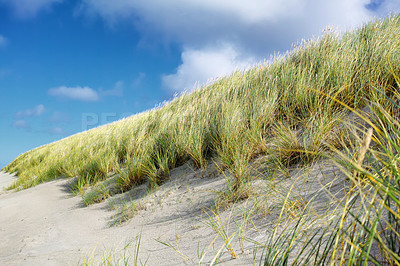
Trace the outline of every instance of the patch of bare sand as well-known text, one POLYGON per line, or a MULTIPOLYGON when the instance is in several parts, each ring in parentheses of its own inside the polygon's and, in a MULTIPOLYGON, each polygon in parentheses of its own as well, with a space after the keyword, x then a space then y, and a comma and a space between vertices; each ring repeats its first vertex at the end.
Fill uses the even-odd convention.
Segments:
POLYGON ((17 176, 13 175, 14 174, 9 174, 2 171, 0 171, 0 194, 5 193, 7 188, 17 179, 17 176))
MULTIPOLYGON (((205 265, 209 264, 224 244, 223 240, 207 224, 209 218, 203 211, 213 207, 216 191, 223 190, 226 185, 224 175, 207 172, 203 178, 199 171, 192 170, 187 164, 171 171, 172 177, 158 189, 152 192, 146 192, 142 187, 111 198, 104 202, 84 208, 81 196, 72 196, 68 187, 70 180, 59 180, 39 185, 33 188, 13 193, 0 194, 0 265, 76 265, 81 258, 96 262, 105 254, 105 250, 113 252, 118 259, 126 244, 134 241, 141 235, 139 257, 142 262, 147 261, 147 265, 196 265, 200 261, 205 265), (121 225, 109 227, 116 214, 115 210, 111 211, 110 206, 117 207, 119 200, 131 199, 138 207, 134 217, 121 225), (179 252, 161 243, 171 244, 179 252)), ((291 172, 292 177, 270 180, 257 180, 253 182, 253 188, 261 207, 254 212, 252 223, 244 230, 246 237, 261 242, 265 241, 276 224, 283 203, 282 192, 291 188, 298 193, 293 194, 300 202, 298 208, 301 209, 301 199, 316 199, 314 209, 318 215, 328 212, 330 199, 324 187, 334 194, 342 194, 343 186, 341 179, 335 178, 339 170, 330 164, 326 165, 319 163, 307 170, 296 170, 291 172)), ((222 255, 219 261, 220 265, 249 265, 258 264, 262 252, 251 242, 245 240, 242 246, 245 252, 241 251, 238 231, 231 242, 239 258, 233 259, 225 249, 221 249, 222 255)), ((228 217, 225 227, 229 236, 236 231, 244 210, 251 209, 254 205, 250 202, 244 201, 221 213, 222 222, 228 217)), ((290 212, 284 215, 290 218, 290 212)), ((297 210, 293 209, 294 216, 297 210)))

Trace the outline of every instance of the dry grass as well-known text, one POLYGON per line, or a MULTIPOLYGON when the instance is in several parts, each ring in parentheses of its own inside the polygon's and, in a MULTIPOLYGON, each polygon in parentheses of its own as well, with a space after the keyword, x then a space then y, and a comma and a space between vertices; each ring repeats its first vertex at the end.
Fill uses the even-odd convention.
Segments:
POLYGON ((353 32, 347 33, 340 37, 329 31, 319 40, 301 43, 284 57, 279 57, 271 63, 263 64, 246 71, 239 71, 192 93, 182 95, 154 109, 105 126, 90 130, 38 148, 21 155, 4 169, 9 172, 18 172, 19 178, 13 188, 24 188, 61 176, 80 176, 86 183, 93 184, 106 177, 106 173, 123 169, 121 188, 126 190, 148 177, 155 187, 169 177, 169 170, 191 159, 197 167, 205 167, 209 158, 217 158, 223 167, 228 169, 233 174, 236 184, 248 178, 247 167, 250 159, 262 153, 272 153, 283 166, 301 162, 311 162, 330 145, 337 146, 344 133, 340 129, 340 119, 343 115, 343 108, 334 98, 353 108, 360 108, 370 101, 382 101, 384 96, 375 90, 385 93, 396 86, 394 74, 399 72, 400 64, 399 17, 392 17, 383 21, 372 22, 353 32))
MULTIPOLYGON (((400 131, 399 119, 400 53, 400 16, 393 16, 385 20, 372 21, 357 30, 340 36, 327 31, 320 40, 300 43, 295 49, 284 56, 246 71, 240 71, 188 94, 184 94, 154 109, 99 128, 84 132, 22 154, 3 170, 17 173, 19 178, 11 188, 23 189, 61 176, 78 177, 79 187, 83 189, 107 178, 110 172, 118 172, 120 192, 125 191, 146 181, 153 189, 170 177, 170 170, 190 160, 199 168, 205 168, 212 159, 222 171, 228 173, 228 189, 225 195, 226 205, 246 197, 247 183, 253 178, 248 164, 259 155, 267 156, 270 168, 285 173, 292 165, 310 165, 322 156, 335 158, 354 186, 340 203, 343 208, 341 218, 313 235, 303 235, 304 229, 313 225, 302 215, 308 202, 291 200, 288 193, 282 210, 291 213, 296 223, 288 235, 275 231, 265 250, 264 265, 287 265, 293 246, 303 242, 300 254, 294 261, 305 263, 337 263, 350 265, 367 263, 400 265, 399 169, 400 131), (351 111, 364 122, 350 125, 344 121, 351 111), (362 115, 357 111, 368 105, 372 115, 362 115)), ((235 252, 230 244, 233 235, 226 232, 218 214, 209 215, 211 225, 224 240, 226 249, 235 257, 235 252)))

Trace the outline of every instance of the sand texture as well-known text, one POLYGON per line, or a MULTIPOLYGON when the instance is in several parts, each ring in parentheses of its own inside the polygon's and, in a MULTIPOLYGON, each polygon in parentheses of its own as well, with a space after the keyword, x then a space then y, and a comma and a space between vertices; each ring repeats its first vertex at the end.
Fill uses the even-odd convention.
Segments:
MULTIPOLYGON (((208 266, 220 249, 222 253, 219 265, 258 265, 262 251, 255 252, 253 243, 244 240, 242 247, 236 236, 231 242, 239 258, 233 260, 231 256, 223 247, 224 242, 207 223, 210 218, 203 212, 213 207, 216 193, 224 189, 227 183, 223 175, 214 170, 203 172, 192 168, 188 164, 172 170, 171 179, 154 191, 146 191, 145 184, 124 194, 117 195, 103 202, 85 207, 80 196, 72 195, 69 188, 71 180, 61 179, 16 192, 0 192, 0 265, 76 265, 85 261, 96 263, 109 254, 113 254, 114 262, 123 256, 124 246, 131 242, 135 244, 138 236, 141 235, 139 254, 140 261, 149 265, 196 265, 200 263, 208 266), (123 199, 129 199, 136 203, 135 215, 129 221, 110 226, 120 218, 117 211, 123 199)), ((273 181, 274 191, 271 190, 272 181, 261 179, 252 181, 252 188, 265 205, 254 213, 252 223, 245 229, 246 237, 262 242, 266 240, 269 233, 275 225, 279 215, 282 202, 275 192, 287 190, 292 186, 300 197, 315 198, 314 209, 320 215, 328 211, 330 198, 322 187, 329 187, 330 192, 336 195, 341 194, 343 187, 342 180, 334 177, 339 171, 332 165, 323 165, 319 163, 307 170, 292 170, 291 177, 273 181)), ((251 206, 251 202, 244 201, 221 213, 221 219, 225 224, 228 234, 233 234, 242 212, 251 206)), ((1 188, 9 185, 15 177, 1 172, 0 179, 1 188)), ((127 251, 133 253, 133 247, 127 251)))

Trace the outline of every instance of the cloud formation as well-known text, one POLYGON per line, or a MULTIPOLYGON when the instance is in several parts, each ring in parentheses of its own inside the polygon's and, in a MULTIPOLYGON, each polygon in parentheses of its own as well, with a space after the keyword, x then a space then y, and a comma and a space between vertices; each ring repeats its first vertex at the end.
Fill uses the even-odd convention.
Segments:
POLYGON ((162 78, 163 84, 165 87, 173 91, 182 90, 191 90, 198 81, 198 86, 204 85, 203 83, 207 81, 212 77, 215 78, 224 76, 230 73, 236 69, 243 69, 256 62, 255 58, 240 58, 238 52, 231 46, 227 45, 223 45, 220 47, 213 47, 200 50, 193 50, 189 49, 184 51, 182 54, 182 63, 178 68, 175 74, 164 75, 162 78))
POLYGON ((13 12, 16 17, 23 19, 28 19, 36 16, 40 11, 45 10, 51 8, 52 4, 60 3, 64 0, 0 0, 0 5, 4 5, 10 8, 13 12))
POLYGON ((16 118, 20 118, 35 117, 40 116, 45 112, 45 108, 43 104, 40 104, 35 107, 31 109, 29 109, 22 111, 17 112, 15 116, 16 118))
POLYGON ((48 92, 49 95, 63 99, 76 100, 80 101, 93 102, 98 101, 100 98, 98 92, 88 87, 81 87, 79 86, 75 87, 71 87, 61 86, 59 87, 50 89, 48 92))
MULTIPOLYGON (((346 29, 358 26, 376 16, 386 15, 388 11, 395 12, 400 10, 398 0, 377 0, 374 8, 370 8, 371 0, 284 0, 280 1, 272 0, 217 0, 172 0, 168 1, 160 0, 141 1, 137 0, 83 0, 79 12, 92 16, 99 16, 112 26, 126 22, 133 23, 146 41, 176 43, 182 47, 182 65, 177 68, 177 72, 164 76, 163 81, 166 86, 178 88, 183 86, 194 87, 186 84, 190 81, 196 80, 203 83, 209 79, 227 71, 225 63, 229 61, 235 63, 257 60, 262 61, 275 51, 285 51, 291 48, 291 44, 301 39, 319 35, 326 26, 332 25, 341 29, 346 29), (220 50, 224 59, 220 65, 211 65, 216 62, 213 57, 208 55, 220 50), (206 73, 212 75, 207 77, 204 69, 195 76, 200 64, 214 69, 216 73, 206 73), (221 43, 225 44, 226 51, 221 51, 221 43), (201 63, 208 60, 209 64, 201 63), (235 56, 231 55, 233 49, 235 56)), ((231 64, 230 71, 238 67, 236 64, 231 64)))

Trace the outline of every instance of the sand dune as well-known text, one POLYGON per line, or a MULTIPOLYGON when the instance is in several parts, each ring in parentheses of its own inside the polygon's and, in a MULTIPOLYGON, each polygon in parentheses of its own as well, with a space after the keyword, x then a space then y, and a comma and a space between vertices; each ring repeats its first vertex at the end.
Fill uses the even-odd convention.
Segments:
MULTIPOLYGON (((140 234, 141 242, 139 253, 140 260, 148 265, 196 265, 201 261, 205 266, 210 263, 224 243, 220 236, 215 239, 217 234, 207 225, 208 217, 204 214, 204 210, 213 206, 216 191, 223 190, 226 183, 224 176, 211 172, 204 175, 187 165, 171 170, 171 179, 155 191, 147 192, 145 184, 124 194, 117 195, 101 203, 85 207, 80 196, 73 196, 69 189, 70 180, 62 179, 42 184, 32 188, 16 192, 1 192, 0 197, 0 265, 76 265, 80 262, 88 261, 96 263, 110 251, 117 259, 123 257, 124 247, 130 242, 134 244, 140 234), (139 207, 131 220, 116 226, 110 226, 116 211, 110 210, 112 206, 118 206, 118 200, 132 199, 139 207), (169 244, 179 251, 165 245, 160 242, 169 244)), ((283 178, 280 183, 273 181, 275 187, 285 191, 294 183, 297 195, 306 195, 308 199, 315 198, 315 212, 328 212, 329 198, 321 187, 328 183, 331 193, 340 194, 343 187, 343 179, 335 177, 338 172, 332 164, 324 165, 320 163, 305 171, 301 169, 291 172, 292 178, 283 178)), ((261 242, 265 241, 267 233, 275 226, 280 212, 279 198, 263 189, 268 189, 267 180, 255 180, 254 186, 261 191, 260 197, 266 196, 269 213, 265 215, 256 215, 252 221, 258 229, 254 230, 250 224, 246 230, 246 236, 261 242)), ((238 259, 232 259, 229 253, 223 249, 220 265, 249 265, 258 264, 261 251, 256 254, 257 260, 253 258, 253 244, 246 242, 242 253, 236 237, 232 243, 238 255, 238 259)), ((3 187, 10 183, 15 177, 2 173, 0 179, 3 187)), ((230 235, 235 231, 234 218, 225 224, 230 235)), ((247 203, 244 201, 235 206, 235 210, 242 212, 247 203)), ((234 217, 229 209, 221 214, 222 221, 228 216, 234 217)), ((133 246, 128 252, 134 252, 133 246)))
MULTIPOLYGON (((197 264, 200 258, 197 252, 207 247, 215 237, 215 233, 200 220, 203 207, 209 207, 215 194, 209 192, 214 188, 223 185, 223 179, 217 178, 200 178, 185 166, 173 170, 174 177, 153 194, 147 197, 144 206, 132 220, 119 226, 109 226, 114 212, 109 210, 109 203, 102 203, 84 207, 80 196, 73 196, 68 189, 69 180, 62 179, 42 184, 32 188, 16 192, 9 192, 0 194, 0 265, 76 265, 81 260, 99 261, 104 254, 104 250, 114 250, 118 257, 126 243, 133 241, 141 234, 140 258, 143 262, 147 260, 147 265, 190 265, 197 264), (186 258, 176 252, 171 248, 164 245, 158 241, 174 244, 186 258), (93 250, 95 255, 93 260, 91 254, 93 250)), ((250 259, 246 259, 246 255, 232 261, 228 254, 225 259, 227 265, 241 265, 252 264, 250 259)), ((0 177, 2 187, 7 186, 16 177, 2 173, 0 177)), ((209 250, 205 263, 214 257, 215 252, 209 250)), ((220 238, 214 243, 217 248, 221 247, 223 243, 220 238)), ((135 197, 135 190, 129 195, 120 195, 120 197, 135 197)))

